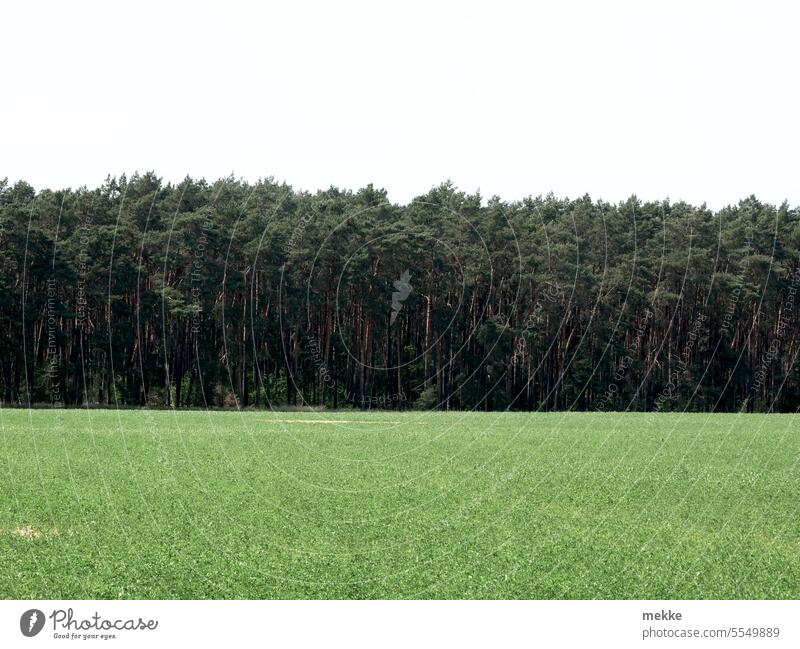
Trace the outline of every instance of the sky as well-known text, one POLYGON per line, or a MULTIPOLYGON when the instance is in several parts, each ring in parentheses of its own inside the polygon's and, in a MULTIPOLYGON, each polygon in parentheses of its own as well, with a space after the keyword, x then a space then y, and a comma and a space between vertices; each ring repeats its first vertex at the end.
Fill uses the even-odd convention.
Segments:
POLYGON ((537 194, 622 200, 633 194, 645 200, 685 200, 717 209, 752 194, 768 202, 800 204, 800 50, 797 46, 800 2, 631 1, 487 2, 217 2, 55 3, 33 1, 4 4, 2 14, 0 108, 0 178, 25 179, 39 189, 99 185, 107 175, 153 170, 167 181, 178 181, 188 175, 210 179, 231 175, 251 180, 269 176, 308 191, 335 186, 354 189, 370 183, 387 189, 391 201, 405 203, 448 178, 462 190, 513 200, 537 194))

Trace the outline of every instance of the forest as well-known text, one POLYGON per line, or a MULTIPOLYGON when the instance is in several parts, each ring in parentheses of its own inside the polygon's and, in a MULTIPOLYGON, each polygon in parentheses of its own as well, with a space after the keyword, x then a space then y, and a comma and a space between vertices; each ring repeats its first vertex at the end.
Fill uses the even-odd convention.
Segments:
POLYGON ((512 202, 464 192, 447 181, 404 205, 393 203, 382 189, 300 191, 269 177, 254 183, 232 177, 211 181, 186 178, 176 185, 149 173, 108 178, 99 188, 37 189, 25 182, 0 181, 0 398, 3 406, 75 407, 264 408, 300 407, 469 410, 706 411, 794 412, 800 402, 797 290, 800 285, 800 209, 766 204, 751 196, 720 210, 666 200, 646 203, 633 196, 620 203, 545 195, 512 202))

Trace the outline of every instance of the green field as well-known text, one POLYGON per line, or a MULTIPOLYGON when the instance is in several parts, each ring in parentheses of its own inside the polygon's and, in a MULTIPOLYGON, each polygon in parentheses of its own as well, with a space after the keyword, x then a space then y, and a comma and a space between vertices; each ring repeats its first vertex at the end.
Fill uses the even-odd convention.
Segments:
POLYGON ((800 597, 800 438, 797 419, 790 415, 414 413, 315 412, 28 411, 0 409, 0 596, 7 598, 794 598, 800 597))

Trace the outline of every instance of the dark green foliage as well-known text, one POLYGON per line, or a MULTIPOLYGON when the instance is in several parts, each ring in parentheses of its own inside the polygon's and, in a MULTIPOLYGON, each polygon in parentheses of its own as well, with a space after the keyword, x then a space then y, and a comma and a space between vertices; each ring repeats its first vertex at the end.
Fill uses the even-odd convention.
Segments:
POLYGON ((0 183, 0 396, 4 404, 105 404, 183 407, 320 406, 373 408, 651 410, 795 410, 800 392, 798 307, 800 228, 797 209, 764 205, 752 197, 717 213, 682 203, 642 203, 634 198, 620 204, 541 197, 510 203, 465 194, 444 183, 406 206, 391 205, 382 190, 299 192, 269 179, 253 184, 231 179, 164 184, 153 174, 108 180, 98 189, 36 192, 26 183, 0 183), (395 284, 409 270, 411 290, 401 300, 395 284))

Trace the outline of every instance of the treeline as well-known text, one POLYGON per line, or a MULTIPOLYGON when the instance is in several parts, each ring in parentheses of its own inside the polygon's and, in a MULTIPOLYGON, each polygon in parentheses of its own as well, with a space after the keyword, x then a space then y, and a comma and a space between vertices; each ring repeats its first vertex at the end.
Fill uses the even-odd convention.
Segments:
POLYGON ((371 408, 794 411, 800 403, 797 290, 800 285, 800 213, 786 205, 766 205, 751 197, 718 212, 684 203, 627 201, 621 204, 546 196, 510 202, 466 194, 445 183, 403 207, 389 202, 383 190, 301 192, 271 180, 251 184, 231 178, 212 182, 189 179, 174 186, 151 174, 107 179, 99 188, 37 192, 29 184, 0 182, 0 397, 4 405, 112 405, 190 407, 266 407, 316 405, 371 408))

